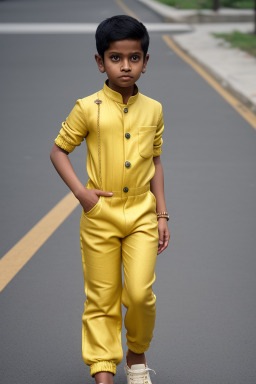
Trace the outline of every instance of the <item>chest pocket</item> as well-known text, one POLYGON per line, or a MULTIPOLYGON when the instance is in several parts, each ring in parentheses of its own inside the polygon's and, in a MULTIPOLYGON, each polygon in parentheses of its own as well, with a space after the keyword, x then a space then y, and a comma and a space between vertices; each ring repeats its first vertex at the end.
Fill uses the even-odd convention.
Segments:
POLYGON ((148 158, 153 155, 153 149, 154 139, 156 131, 157 126, 140 126, 139 129, 138 136, 139 134, 138 140, 139 152, 140 156, 144 158, 148 158))

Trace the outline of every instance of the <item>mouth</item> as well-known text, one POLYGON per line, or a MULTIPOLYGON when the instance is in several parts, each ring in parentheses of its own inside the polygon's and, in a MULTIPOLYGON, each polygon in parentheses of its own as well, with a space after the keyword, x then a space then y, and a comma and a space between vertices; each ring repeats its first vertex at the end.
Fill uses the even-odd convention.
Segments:
POLYGON ((132 79, 132 77, 128 75, 123 75, 119 77, 120 79, 124 80, 128 80, 132 79))

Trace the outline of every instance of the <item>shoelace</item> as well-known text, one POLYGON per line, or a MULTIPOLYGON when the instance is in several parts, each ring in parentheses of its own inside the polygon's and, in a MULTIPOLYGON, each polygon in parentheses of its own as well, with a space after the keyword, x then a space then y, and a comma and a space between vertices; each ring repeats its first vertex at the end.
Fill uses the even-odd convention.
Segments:
POLYGON ((155 375, 157 373, 152 369, 148 367, 144 368, 146 369, 130 370, 130 368, 128 372, 132 374, 131 381, 134 384, 141 384, 141 380, 145 380, 144 382, 145 384, 148 383, 147 380, 147 376, 145 376, 145 373, 148 371, 153 371, 155 375), (133 375, 134 373, 134 377, 133 375))

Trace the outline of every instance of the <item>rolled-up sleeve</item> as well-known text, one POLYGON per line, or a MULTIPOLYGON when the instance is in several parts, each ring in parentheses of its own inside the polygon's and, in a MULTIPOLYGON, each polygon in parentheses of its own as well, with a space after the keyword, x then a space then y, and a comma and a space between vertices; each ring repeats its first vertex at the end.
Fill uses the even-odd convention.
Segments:
POLYGON ((162 134, 164 130, 163 114, 162 107, 161 105, 159 120, 158 120, 156 132, 154 140, 153 151, 153 157, 159 156, 162 152, 161 146, 162 146, 163 141, 162 134))
POLYGON ((57 146, 70 153, 74 150, 76 146, 79 146, 84 139, 88 135, 87 126, 85 112, 83 108, 82 100, 78 99, 75 105, 71 111, 69 115, 63 123, 62 121, 62 127, 60 130, 58 135, 54 141, 57 146))

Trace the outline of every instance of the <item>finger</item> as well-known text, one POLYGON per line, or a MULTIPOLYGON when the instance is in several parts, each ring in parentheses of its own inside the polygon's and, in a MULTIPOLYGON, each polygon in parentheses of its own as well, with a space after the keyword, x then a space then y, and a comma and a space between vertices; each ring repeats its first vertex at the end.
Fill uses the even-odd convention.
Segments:
POLYGON ((164 242, 162 239, 159 239, 159 247, 163 246, 164 242))
POLYGON ((167 247, 168 244, 163 246, 162 251, 164 251, 167 247))
POLYGON ((100 196, 112 196, 113 194, 113 192, 106 191, 100 190, 95 190, 96 194, 100 196))
POLYGON ((168 244, 169 244, 170 236, 169 237, 167 233, 164 240, 164 249, 167 248, 168 244))
POLYGON ((158 252, 159 251, 158 253, 160 253, 167 248, 168 244, 168 238, 162 243, 164 244, 159 244, 158 252))
POLYGON ((157 255, 158 254, 160 254, 163 250, 162 249, 158 249, 157 255))
POLYGON ((158 249, 158 254, 164 251, 164 249, 166 248, 162 247, 158 249))
POLYGON ((167 247, 169 242, 169 238, 166 238, 164 242, 164 247, 166 248, 167 247))

